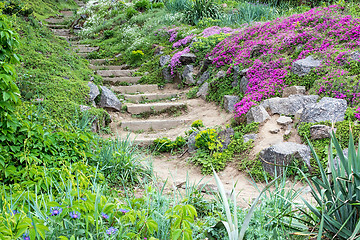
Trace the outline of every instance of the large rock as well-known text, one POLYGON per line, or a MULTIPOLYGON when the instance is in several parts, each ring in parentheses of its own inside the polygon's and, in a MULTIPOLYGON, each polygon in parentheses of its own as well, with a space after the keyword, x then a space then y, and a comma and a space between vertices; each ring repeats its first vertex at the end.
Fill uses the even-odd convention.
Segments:
POLYGON ((271 118, 265 109, 265 108, 260 105, 256 106, 253 106, 246 115, 248 124, 253 122, 257 122, 261 123, 266 121, 267 120, 271 118))
POLYGON ((247 73, 249 69, 246 69, 240 70, 240 67, 238 66, 236 66, 232 69, 234 70, 233 74, 233 78, 232 87, 237 87, 239 84, 239 78, 241 78, 240 81, 240 90, 243 94, 244 93, 247 91, 248 79, 246 76, 246 72, 247 73))
POLYGON ((181 54, 179 61, 180 59, 180 61, 183 65, 187 65, 191 63, 195 63, 196 61, 196 55, 192 53, 186 53, 182 55, 181 54))
POLYGON ((243 94, 244 93, 247 91, 248 79, 246 76, 243 76, 240 81, 240 86, 239 84, 240 90, 243 94))
POLYGON ((314 125, 310 127, 310 131, 311 139, 317 139, 330 138, 331 128, 330 126, 322 125, 314 125))
POLYGON ((302 108, 304 108, 308 105, 316 102, 319 96, 315 95, 292 95, 286 98, 271 98, 264 101, 260 104, 266 109, 270 110, 272 114, 291 115, 295 115, 296 112, 302 108))
POLYGON ((97 85, 93 84, 95 83, 89 82, 88 81, 88 85, 90 88, 89 97, 89 101, 91 102, 95 100, 95 99, 100 93, 99 89, 98 89, 97 85))
POLYGON ((293 61, 292 67, 291 69, 293 73, 299 76, 303 76, 309 74, 312 69, 315 68, 319 67, 321 65, 321 61, 319 60, 315 60, 312 56, 308 56, 307 58, 295 61, 294 63, 293 61))
POLYGON ((334 122, 343 121, 345 116, 345 112, 347 108, 347 104, 346 100, 342 99, 338 99, 334 98, 324 97, 318 103, 310 104, 305 106, 300 118, 300 122, 313 122, 330 121, 334 122))
POLYGON ((202 84, 207 80, 210 78, 210 73, 209 71, 205 71, 201 76, 197 82, 197 85, 201 85, 202 84))
POLYGON ((239 103, 239 97, 237 96, 228 95, 224 95, 224 106, 225 110, 227 110, 229 112, 233 112, 234 110, 234 106, 238 101, 239 103))
POLYGON ((244 143, 246 143, 250 141, 250 140, 254 140, 252 141, 256 140, 257 136, 257 134, 247 134, 243 136, 244 143))
POLYGON ((272 146, 261 151, 260 154, 260 158, 262 162, 264 169, 273 176, 275 176, 275 170, 278 175, 282 173, 284 168, 283 166, 287 166, 291 165, 292 161, 296 159, 304 161, 310 169, 310 150, 308 146, 291 142, 284 142, 272 146), (275 167, 276 166, 273 164, 280 165, 275 167))
POLYGON ((181 76, 183 80, 184 80, 186 84, 191 85, 191 84, 195 84, 197 82, 194 79, 193 73, 194 69, 193 65, 186 65, 183 72, 181 76))
POLYGON ((100 98, 99 107, 106 108, 106 109, 120 111, 121 109, 122 104, 113 92, 106 87, 104 86, 100 86, 101 90, 102 90, 100 98))
POLYGON ((206 100, 206 96, 208 95, 209 87, 209 83, 207 82, 205 82, 199 89, 197 93, 197 97, 201 97, 202 99, 206 100))
POLYGON ((163 55, 165 56, 160 56, 160 66, 163 67, 167 64, 168 64, 171 58, 169 55, 163 55))
POLYGON ((234 130, 232 128, 228 128, 224 130, 220 132, 219 131, 218 138, 220 142, 221 142, 222 146, 220 150, 221 151, 226 150, 229 145, 231 142, 232 138, 234 135, 234 130))
POLYGON ((226 76, 226 72, 221 70, 215 75, 215 78, 219 78, 220 79, 225 77, 226 76))
POLYGON ((304 86, 292 86, 284 88, 282 96, 283 98, 288 97, 291 95, 304 95, 306 90, 304 86))

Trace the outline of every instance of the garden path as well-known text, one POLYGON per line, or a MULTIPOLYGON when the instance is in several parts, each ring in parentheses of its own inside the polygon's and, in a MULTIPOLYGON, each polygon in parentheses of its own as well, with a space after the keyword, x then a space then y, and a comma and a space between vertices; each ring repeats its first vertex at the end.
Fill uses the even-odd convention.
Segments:
MULTIPOLYGON (((113 59, 89 59, 90 67, 99 75, 103 77, 104 84, 125 101, 121 112, 109 112, 112 119, 110 126, 113 133, 120 138, 128 137, 137 144, 144 146, 151 144, 155 138, 167 137, 173 140, 178 136, 185 134, 193 121, 201 119, 206 127, 224 126, 229 123, 232 115, 213 103, 207 102, 201 99, 186 99, 186 90, 179 90, 175 84, 167 84, 164 88, 160 88, 156 85, 142 85, 137 83, 140 78, 131 75, 135 72, 124 65, 112 65, 113 59)), ((186 161, 190 154, 186 153, 180 157, 169 155, 151 156, 155 173, 162 179, 168 179, 168 185, 165 189, 170 190, 188 179, 191 184, 205 183, 215 185, 214 177, 208 176, 204 177, 200 172, 200 168, 186 161)), ((239 204, 245 208, 259 193, 245 173, 238 171, 236 163, 230 163, 223 172, 219 173, 227 191, 231 191, 233 183, 236 183, 236 190, 239 194, 239 204)), ((46 19, 47 25, 55 34, 67 40, 78 55, 87 59, 87 54, 98 49, 97 48, 81 44, 78 39, 64 23, 69 18, 73 16, 73 11, 61 11, 62 16, 46 19)), ((80 1, 76 1, 81 8, 84 4, 80 1)), ((296 189, 302 188, 302 184, 297 184, 296 189)), ((262 189, 262 183, 258 187, 262 189)))

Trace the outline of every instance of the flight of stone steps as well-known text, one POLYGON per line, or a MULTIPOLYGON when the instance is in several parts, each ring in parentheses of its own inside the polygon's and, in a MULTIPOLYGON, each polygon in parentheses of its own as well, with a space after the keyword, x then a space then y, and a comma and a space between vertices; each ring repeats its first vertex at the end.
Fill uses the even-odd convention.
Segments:
MULTIPOLYGON (((158 138, 166 137, 174 140, 177 136, 184 135, 184 132, 188 130, 192 122, 206 115, 206 112, 217 107, 206 102, 200 99, 186 99, 184 90, 178 90, 175 84, 168 84, 164 87, 160 89, 158 85, 154 84, 137 84, 141 77, 133 76, 133 74, 136 70, 130 69, 125 65, 110 64, 115 60, 114 59, 88 59, 90 63, 90 67, 99 75, 103 78, 103 84, 113 91, 123 103, 121 112, 108 111, 113 121, 110 126, 115 135, 124 138, 128 137, 132 140, 141 145, 148 145, 158 138)), ((66 39, 74 51, 81 57, 87 58, 88 54, 99 49, 98 48, 82 44, 78 41, 78 37, 71 33, 67 26, 62 24, 74 13, 64 11, 61 18, 51 18, 46 20, 50 29, 57 35, 66 39)), ((206 117, 208 124, 213 125, 220 125, 227 121, 231 118, 231 114, 221 113, 206 117)))

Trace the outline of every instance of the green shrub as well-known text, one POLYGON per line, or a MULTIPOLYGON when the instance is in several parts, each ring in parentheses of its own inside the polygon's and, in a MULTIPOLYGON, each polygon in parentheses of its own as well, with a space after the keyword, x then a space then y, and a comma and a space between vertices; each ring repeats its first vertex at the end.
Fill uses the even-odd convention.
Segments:
POLYGON ((108 39, 113 37, 114 35, 114 31, 112 30, 105 30, 103 33, 103 35, 104 39, 108 39))
POLYGON ((162 138, 155 139, 153 145, 152 144, 152 149, 159 152, 170 152, 174 151, 179 150, 186 144, 186 140, 183 137, 179 136, 178 136, 175 141, 172 141, 166 137, 162 138))
POLYGON ((206 151, 211 151, 216 150, 222 147, 221 143, 220 142, 217 137, 218 135, 215 129, 208 129, 201 131, 196 135, 195 140, 195 146, 200 149, 202 149, 206 151))
POLYGON ((219 18, 219 8, 217 4, 212 0, 195 0, 190 2, 190 4, 186 6, 184 17, 184 21, 190 24, 191 25, 195 25, 201 20, 204 18, 210 18, 215 19, 219 18))
POLYGON ((132 7, 128 7, 126 10, 125 14, 126 14, 127 19, 130 19, 131 18, 139 12, 137 11, 132 7))
POLYGON ((151 4, 149 0, 139 0, 135 2, 134 7, 137 11, 144 12, 151 8, 151 4))
POLYGON ((192 99, 196 98, 197 97, 197 93, 199 89, 199 86, 195 86, 191 88, 186 94, 187 98, 192 99))
POLYGON ((156 3, 152 3, 152 8, 164 8, 165 6, 163 2, 154 2, 156 3))
POLYGON ((203 121, 201 120, 198 120, 194 121, 191 125, 191 127, 196 129, 200 130, 200 128, 204 127, 203 121))

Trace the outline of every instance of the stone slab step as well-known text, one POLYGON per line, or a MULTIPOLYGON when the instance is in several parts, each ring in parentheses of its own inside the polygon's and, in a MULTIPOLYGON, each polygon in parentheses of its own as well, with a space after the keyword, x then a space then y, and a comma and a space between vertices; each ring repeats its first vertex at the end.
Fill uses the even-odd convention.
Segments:
POLYGON ((163 99, 172 98, 178 97, 176 93, 149 93, 147 94, 135 94, 137 95, 124 94, 124 96, 125 100, 129 100, 133 102, 139 102, 148 100, 149 101, 159 100, 163 99))
POLYGON ((60 24, 64 23, 64 18, 49 18, 44 20, 46 21, 46 22, 50 24, 60 24))
POLYGON ((66 29, 67 27, 67 25, 59 24, 46 24, 45 26, 49 28, 56 29, 66 29))
POLYGON ((186 107, 186 104, 182 103, 173 103, 169 102, 171 103, 161 103, 141 104, 133 104, 127 105, 127 112, 131 114, 138 114, 150 112, 160 112, 174 107, 177 108, 186 107))
POLYGON ((90 64, 89 67, 94 70, 123 70, 129 66, 127 65, 99 65, 94 65, 90 64))
POLYGON ((88 53, 87 53, 80 52, 76 54, 79 56, 85 58, 87 58, 88 53))
POLYGON ((178 127, 178 126, 186 124, 190 122, 190 120, 186 120, 180 119, 182 120, 153 120, 133 121, 125 121, 121 122, 121 128, 122 128, 129 131, 138 131, 142 130, 146 131, 153 130, 167 130, 169 129, 178 127))
POLYGON ((110 58, 106 59, 93 59, 89 60, 90 62, 90 64, 95 65, 99 65, 104 64, 110 61, 111 61, 115 60, 113 58, 110 58))
POLYGON ((119 93, 125 94, 128 93, 135 93, 142 92, 144 93, 149 92, 153 92, 158 91, 158 85, 154 84, 150 84, 148 85, 141 85, 123 86, 113 86, 112 89, 114 92, 119 93))
POLYGON ((102 76, 103 77, 130 77, 134 70, 123 70, 119 69, 121 70, 97 70, 97 74, 102 76))
POLYGON ((115 77, 111 78, 103 78, 103 82, 108 84, 115 85, 119 85, 119 84, 124 82, 128 83, 135 84, 142 78, 140 77, 115 77))
POLYGON ((74 12, 72 11, 60 11, 61 15, 62 15, 66 18, 72 17, 74 14, 74 12))
POLYGON ((87 53, 91 52, 96 51, 100 48, 98 47, 92 47, 88 45, 77 45, 73 46, 73 48, 74 50, 79 52, 82 53, 87 53))

